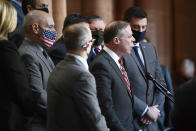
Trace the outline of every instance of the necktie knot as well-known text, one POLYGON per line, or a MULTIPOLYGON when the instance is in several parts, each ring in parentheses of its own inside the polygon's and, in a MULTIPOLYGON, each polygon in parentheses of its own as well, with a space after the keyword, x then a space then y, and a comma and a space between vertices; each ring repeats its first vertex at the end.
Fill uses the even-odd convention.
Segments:
POLYGON ((123 61, 121 57, 118 61, 123 68, 124 66, 123 61))
POLYGON ((97 47, 95 47, 94 50, 96 54, 96 56, 99 52, 99 48, 97 47))
POLYGON ((138 46, 134 46, 133 48, 135 52, 137 51, 138 52, 139 47, 138 46))

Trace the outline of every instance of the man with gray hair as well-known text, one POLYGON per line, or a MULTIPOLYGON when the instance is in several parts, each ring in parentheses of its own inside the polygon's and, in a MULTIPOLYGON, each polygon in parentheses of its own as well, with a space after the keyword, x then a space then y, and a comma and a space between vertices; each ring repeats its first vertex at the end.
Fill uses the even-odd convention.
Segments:
POLYGON ((64 41, 66 45, 67 52, 65 58, 56 66, 49 79, 48 84, 48 100, 47 123, 47 130, 50 131, 107 131, 107 128, 104 116, 101 113, 97 98, 96 86, 94 77, 89 71, 87 61, 88 55, 91 49, 91 46, 94 40, 90 31, 88 23, 79 23, 75 24, 69 26, 65 29, 63 34, 64 36, 64 41))
POLYGON ((47 99, 47 91, 46 93, 48 78, 54 67, 54 65, 52 61, 48 55, 46 51, 46 49, 52 46, 56 38, 57 33, 55 29, 54 28, 54 22, 52 17, 47 13, 42 11, 34 10, 33 10, 26 15, 24 21, 23 26, 26 36, 26 37, 22 44, 19 48, 18 50, 20 54, 25 65, 26 69, 28 73, 29 84, 34 94, 37 99, 37 106, 33 117, 29 122, 29 131, 45 131, 46 129, 46 119, 47 99))

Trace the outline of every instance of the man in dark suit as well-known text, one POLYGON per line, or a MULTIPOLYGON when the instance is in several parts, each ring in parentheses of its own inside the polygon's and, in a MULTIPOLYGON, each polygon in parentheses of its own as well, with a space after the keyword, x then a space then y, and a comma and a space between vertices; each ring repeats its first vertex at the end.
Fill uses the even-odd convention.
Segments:
POLYGON ((101 50, 103 49, 103 32, 106 24, 105 23, 103 19, 104 18, 99 17, 101 16, 92 15, 88 17, 87 18, 87 19, 89 23, 90 28, 92 33, 92 36, 95 40, 94 44, 92 45, 91 52, 89 53, 87 61, 89 65, 90 65, 90 64, 101 50))
POLYGON ((25 16, 23 27, 24 25, 24 30, 26 34, 26 37, 22 44, 18 50, 21 56, 27 70, 28 71, 30 88, 32 89, 38 101, 36 110, 34 111, 34 115, 31 121, 31 123, 29 129, 31 131, 45 131, 46 129, 46 119, 47 97, 47 91, 46 93, 48 78, 54 67, 54 65, 52 61, 48 55, 45 49, 51 47, 55 40, 57 34, 54 28, 54 23, 52 18, 49 14, 42 11, 33 10, 25 16))
POLYGON ((132 48, 134 49, 131 53, 131 54, 125 57, 124 58, 128 76, 131 84, 132 84, 133 93, 136 97, 138 99, 135 99, 134 104, 134 122, 135 130, 142 130, 157 131, 161 129, 158 127, 157 120, 160 115, 160 108, 161 110, 164 103, 164 95, 156 89, 154 83, 146 78, 146 73, 149 72, 157 81, 162 82, 163 78, 157 53, 154 47, 151 45, 147 43, 142 42, 146 32, 147 22, 147 15, 145 11, 138 7, 135 6, 130 8, 125 12, 124 20, 130 23, 133 33, 134 39, 135 37, 135 46, 132 48))
POLYGON ((94 60, 89 67, 91 71, 95 77, 96 81, 98 98, 101 109, 106 119, 108 127, 113 131, 133 131, 133 116, 132 111, 133 105, 132 107, 133 97, 132 90, 129 82, 126 74, 126 70, 124 68, 121 56, 128 55, 131 51, 133 44, 134 38, 133 38, 131 29, 129 24, 125 22, 121 21, 117 21, 111 23, 107 25, 104 31, 104 40, 105 44, 104 48, 94 60))
POLYGON ((174 131, 188 131, 195 130, 195 126, 196 124, 195 120, 196 116, 196 104, 195 106, 196 100, 196 77, 193 78, 193 79, 180 86, 175 93, 175 100, 174 109, 172 113, 172 122, 174 129, 174 131))
MULTIPOLYGON (((64 43, 64 39, 63 36, 53 44, 55 45, 53 46, 49 49, 48 48, 48 53, 53 61, 55 65, 59 63, 62 59, 63 60, 66 54, 66 48, 64 43)), ((63 29, 62 31, 63 33, 64 29, 70 25, 78 23, 83 22, 87 23, 87 21, 85 17, 80 14, 76 13, 72 13, 74 14, 69 14, 65 19, 63 29)))
POLYGON ((88 69, 87 59, 88 55, 87 55, 90 51, 92 43, 92 35, 90 31, 88 23, 80 23, 78 24, 74 24, 66 28, 64 32, 64 38, 66 45, 67 49, 67 53, 64 60, 59 63, 54 70, 51 75, 48 82, 48 100, 47 123, 48 123, 47 130, 50 131, 107 131, 107 128, 104 116, 101 113, 97 98, 95 79, 88 69))

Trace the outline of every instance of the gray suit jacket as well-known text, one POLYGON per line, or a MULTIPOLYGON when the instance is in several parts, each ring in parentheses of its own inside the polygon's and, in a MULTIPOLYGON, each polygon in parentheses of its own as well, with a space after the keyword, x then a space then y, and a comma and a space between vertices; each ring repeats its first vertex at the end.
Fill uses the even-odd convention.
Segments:
MULTIPOLYGON (((21 56, 26 68, 28 73, 29 83, 30 87, 34 93, 37 99, 37 107, 35 113, 35 119, 37 118, 45 121, 46 119, 47 98, 47 93, 46 93, 48 78, 54 67, 54 63, 51 67, 49 64, 47 60, 44 56, 42 52, 41 47, 36 43, 34 43, 30 40, 26 38, 25 39, 22 44, 18 49, 19 53, 21 56)), ((53 63, 50 58, 51 63, 53 63)))
MULTIPOLYGON (((147 105, 150 106, 158 104, 159 105, 159 109, 163 106, 164 102, 164 96, 161 92, 156 89, 152 81, 147 79, 146 76, 145 72, 143 71, 141 66, 135 54, 134 50, 132 50, 130 55, 124 57, 127 73, 130 81, 131 87, 135 96, 134 103, 134 115, 135 129, 137 130, 142 129, 148 129, 151 131, 158 131, 158 127, 157 123, 153 123, 149 126, 146 128, 146 126, 142 124, 139 120, 147 105)), ((148 72, 152 74, 152 75, 157 81, 164 82, 164 78, 163 78, 157 53, 154 47, 151 45, 147 43, 142 43, 141 41, 140 46, 140 48, 142 52, 144 59, 146 72, 148 72)))
POLYGON ((59 63, 51 74, 48 83, 48 102, 47 121, 48 125, 47 127, 47 131, 107 131, 107 128, 104 116, 101 113, 97 98, 97 94, 95 80, 93 76, 85 67, 83 63, 74 57, 67 55, 64 60, 59 63))

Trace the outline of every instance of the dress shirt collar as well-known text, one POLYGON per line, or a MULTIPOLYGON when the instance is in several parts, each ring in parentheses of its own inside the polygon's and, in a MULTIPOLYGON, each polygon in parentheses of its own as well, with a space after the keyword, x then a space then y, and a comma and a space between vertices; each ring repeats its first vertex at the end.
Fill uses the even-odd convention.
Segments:
POLYGON ((138 41, 134 46, 136 46, 140 48, 139 43, 138 41))
POLYGON ((120 70, 121 68, 121 66, 119 62, 117 61, 120 59, 118 55, 107 47, 105 45, 103 49, 112 57, 112 58, 115 62, 119 68, 120 70))
POLYGON ((85 59, 81 56, 70 53, 65 54, 71 56, 72 56, 84 64, 85 67, 88 71, 89 66, 88 68, 87 60, 85 59))
MULTIPOLYGON (((99 45, 98 48, 100 52, 102 49, 102 45, 99 45)), ((92 46, 92 50, 94 54, 96 54, 94 50, 95 48, 96 47, 92 46)))

